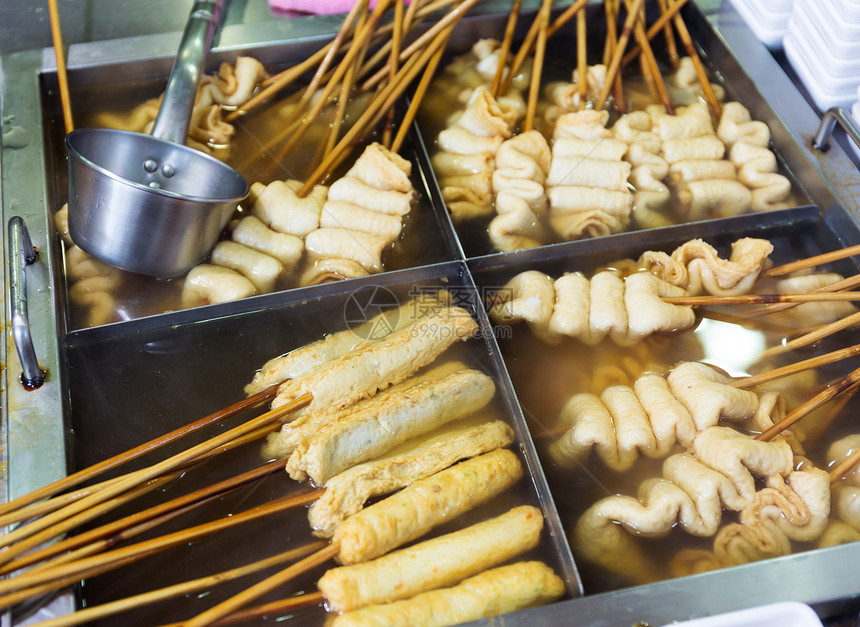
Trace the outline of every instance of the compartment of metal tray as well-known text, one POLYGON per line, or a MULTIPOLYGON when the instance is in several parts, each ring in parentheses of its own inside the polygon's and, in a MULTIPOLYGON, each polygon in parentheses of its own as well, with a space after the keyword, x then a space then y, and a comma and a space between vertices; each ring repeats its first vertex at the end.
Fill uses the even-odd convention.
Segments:
MULTIPOLYGON (((217 316, 205 321, 178 322, 166 328, 152 320, 132 321, 116 329, 104 328, 69 334, 64 341, 70 433, 73 437, 73 466, 80 469, 244 398, 243 388, 266 360, 338 331, 364 333, 359 324, 378 314, 409 304, 401 314, 420 317, 442 291, 477 316, 482 330, 478 337, 451 347, 433 365, 452 358, 491 375, 496 384, 495 398, 482 418, 494 417, 512 425, 516 433, 513 448, 524 462, 525 476, 514 488, 486 504, 434 531, 433 535, 451 531, 501 513, 518 504, 536 504, 542 509, 546 521, 540 546, 524 557, 545 560, 565 580, 568 598, 580 595, 580 584, 537 457, 469 278, 465 265, 455 262, 419 269, 391 272, 371 278, 325 285, 321 288, 297 290, 300 299, 271 294, 265 308, 217 316)), ((234 567, 313 541, 304 507, 204 539, 109 574, 84 581, 79 594, 87 606, 234 567)), ((281 472, 161 528, 156 533, 236 512, 301 489, 300 485, 281 472)), ((158 501, 256 466, 261 462, 259 441, 231 452, 165 487, 153 500, 158 501)), ((187 597, 122 616, 124 624, 151 625, 192 615, 248 585, 240 580, 193 598, 187 597)), ((322 624, 326 613, 319 608, 299 611, 288 623, 322 624)), ((317 569, 293 585, 293 591, 311 591, 324 569, 317 569)), ((189 446, 204 434, 195 434, 154 455, 158 459, 189 446)), ((467 417, 458 424, 469 426, 476 419, 467 417)), ((279 598, 290 595, 281 588, 279 598)), ((132 466, 145 464, 147 457, 132 466)))
MULTIPOLYGON (((662 456, 647 460, 642 456, 626 471, 610 471, 594 451, 572 467, 564 467, 550 450, 569 428, 559 420, 563 405, 577 392, 599 394, 612 385, 632 386, 637 377, 649 372, 666 372, 681 361, 703 361, 735 376, 744 376, 818 355, 856 343, 856 332, 848 330, 758 364, 757 357, 764 348, 779 344, 782 334, 804 326, 802 317, 744 319, 744 308, 705 306, 692 330, 651 336, 631 346, 616 346, 608 337, 593 347, 565 337, 553 345, 537 338, 526 323, 495 320, 494 332, 533 437, 583 581, 585 597, 568 603, 585 624, 598 619, 614 624, 633 623, 661 624, 788 599, 809 603, 825 614, 856 610, 857 592, 842 584, 843 564, 860 553, 860 542, 819 549, 813 542, 792 542, 793 554, 697 574, 670 573, 668 563, 683 550, 713 551, 713 537, 697 538, 675 529, 664 538, 637 538, 662 580, 643 584, 634 573, 614 574, 584 558, 571 532, 586 509, 605 496, 618 493, 636 498, 638 486, 648 478, 661 477, 662 456), (829 575, 810 582, 808 572, 825 572, 829 575), (776 588, 765 583, 779 581, 776 588)), ((770 258, 775 266, 860 243, 860 230, 843 209, 831 209, 828 220, 744 223, 736 219, 704 233, 667 231, 652 239, 642 232, 603 247, 598 241, 563 244, 510 255, 492 255, 469 261, 477 288, 489 306, 505 296, 506 282, 521 272, 534 269, 555 279, 569 272, 581 272, 588 278, 601 268, 624 268, 624 259, 637 260, 645 250, 670 252, 685 242, 699 235, 727 258, 732 243, 743 237, 766 238, 775 246, 770 258)), ((827 426, 822 426, 825 412, 798 424, 806 432, 805 453, 820 468, 829 469, 825 461, 828 447, 839 438, 858 431, 855 401, 850 401, 827 426)), ((792 379, 760 386, 780 391, 792 408, 818 393, 825 384, 852 371, 851 361, 832 364, 792 379)), ((860 267, 853 257, 808 271, 854 276, 860 267)), ((539 614, 548 623, 562 618, 563 605, 539 614)), ((731 512, 723 513, 723 525, 736 521, 731 512)))

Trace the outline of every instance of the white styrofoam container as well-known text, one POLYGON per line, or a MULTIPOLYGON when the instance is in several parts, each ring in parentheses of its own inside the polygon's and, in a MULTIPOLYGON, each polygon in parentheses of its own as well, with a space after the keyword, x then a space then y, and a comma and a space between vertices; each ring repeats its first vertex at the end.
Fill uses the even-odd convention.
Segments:
POLYGON ((856 23, 860 23, 860 0, 818 0, 833 7, 835 14, 840 17, 840 21, 844 21, 856 23))
POLYGON ((860 78, 841 79, 841 81, 826 77, 817 66, 816 56, 807 47, 805 40, 801 39, 796 39, 789 33, 784 40, 784 48, 786 56, 800 79, 804 84, 817 107, 823 111, 835 106, 845 107, 850 106, 856 98, 856 91, 860 78), (809 62, 816 63, 816 70, 811 66, 809 62))
POLYGON ((828 55, 848 59, 855 57, 860 53, 860 23, 847 22, 840 17, 834 5, 828 3, 828 0, 797 0, 793 12, 791 20, 803 31, 810 29, 816 29, 827 44, 824 50, 828 55))
POLYGON ((821 627, 822 623, 816 614, 808 605, 797 602, 782 602, 734 612, 681 622, 671 623, 672 627, 821 627))
MULTIPOLYGON (((767 13, 764 8, 765 3, 756 4, 754 0, 729 0, 759 40, 770 49, 780 49, 788 24, 788 19, 791 15, 791 11, 782 11, 767 13)), ((779 4, 785 4, 784 0, 779 4)))

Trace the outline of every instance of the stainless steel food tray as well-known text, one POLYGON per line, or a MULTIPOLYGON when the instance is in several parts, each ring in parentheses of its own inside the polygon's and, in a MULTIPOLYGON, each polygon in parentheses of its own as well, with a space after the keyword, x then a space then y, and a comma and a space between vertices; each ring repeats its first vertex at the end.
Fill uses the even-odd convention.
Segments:
MULTIPOLYGON (((42 258, 27 271, 30 314, 37 354, 49 373, 48 382, 35 392, 24 391, 16 380, 20 369, 12 344, 6 336, 5 454, 8 464, 7 495, 12 498, 65 474, 67 467, 91 461, 123 445, 122 438, 143 437, 174 418, 169 400, 152 416, 128 408, 124 396, 150 401, 165 389, 188 390, 217 407, 235 400, 244 379, 235 374, 259 366, 260 348, 271 329, 255 336, 250 326, 274 324, 269 309, 294 321, 283 337, 298 344, 315 338, 300 336, 329 330, 303 314, 309 311, 335 313, 347 294, 363 285, 379 284, 403 287, 412 283, 454 281, 478 304, 482 288, 526 263, 582 257, 614 256, 622 251, 665 245, 695 233, 794 233, 809 254, 858 241, 855 194, 856 177, 838 148, 823 156, 809 149, 804 133, 814 134, 814 116, 770 56, 732 12, 711 1, 684 9, 688 24, 712 71, 725 78, 730 95, 744 101, 755 118, 768 122, 780 160, 815 206, 709 223, 621 235, 509 254, 468 257, 456 239, 446 216, 437 214, 439 233, 453 261, 342 284, 290 291, 228 304, 154 316, 148 319, 67 333, 61 281, 48 211, 64 176, 63 157, 55 153, 59 126, 56 74, 50 51, 30 51, 1 57, 0 68, 7 79, 2 85, 3 141, 2 182, 4 225, 12 215, 24 215, 42 258), (224 368, 207 366, 203 352, 222 329, 240 329, 235 336, 257 347, 245 353, 246 346, 219 339, 224 368), (157 364, 141 379, 139 362, 157 364)), ((629 624, 643 619, 655 624, 786 599, 808 601, 825 617, 856 607, 858 594, 856 568, 860 543, 624 590, 587 596, 504 617, 505 624, 629 624)), ((69 61, 73 83, 86 87, 128 79, 130 75, 144 79, 166 76, 176 44, 172 39, 159 36, 71 47, 69 61)), ((318 48, 336 27, 336 22, 322 22, 300 36, 273 27, 256 30, 239 28, 226 32, 212 57, 212 64, 245 51, 273 64, 287 64, 318 48)), ((534 449, 496 343, 489 334, 482 363, 496 372, 506 406, 518 430, 527 459, 534 460, 534 449)), ((563 571, 572 597, 580 585, 539 465, 531 465, 536 494, 548 511, 558 567, 563 571)), ((479 36, 498 36, 503 30, 505 8, 496 3, 484 7, 482 16, 466 19, 451 41, 462 49, 479 36)), ((423 171, 429 196, 439 201, 430 171, 423 171)), ((419 160, 426 165, 426 152, 418 145, 419 160)), ((177 401, 190 410, 189 396, 177 401)))

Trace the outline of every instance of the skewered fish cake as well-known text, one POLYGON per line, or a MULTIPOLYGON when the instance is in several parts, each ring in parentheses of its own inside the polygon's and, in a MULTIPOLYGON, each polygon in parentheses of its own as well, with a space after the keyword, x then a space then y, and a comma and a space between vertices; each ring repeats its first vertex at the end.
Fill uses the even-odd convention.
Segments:
POLYGON ((543 525, 543 518, 539 509, 529 506, 519 506, 495 518, 480 522, 464 529, 393 552, 369 562, 336 568, 328 571, 319 581, 319 586, 333 610, 349 612, 365 606, 407 598, 419 593, 455 584, 465 578, 504 562, 521 554, 537 545, 543 525))
POLYGON ((549 217, 550 225, 562 239, 570 240, 605 235, 622 231, 629 223, 633 200, 633 196, 626 183, 631 167, 629 163, 620 160, 627 147, 624 142, 609 137, 610 131, 604 127, 608 119, 608 111, 585 110, 560 116, 555 129, 551 166, 547 178, 548 195, 550 204, 549 217), (610 154, 620 152, 615 160, 604 158, 610 154), (602 143, 601 152, 595 157, 594 150, 602 143), (574 138, 576 142, 567 142, 567 138, 574 138))
POLYGON ((737 101, 725 104, 717 132, 729 148, 729 159, 738 167, 740 180, 752 190, 751 208, 755 211, 766 211, 787 207, 787 200, 791 192, 791 183, 787 178, 776 172, 778 168, 775 155, 768 147, 770 143, 770 133, 766 124, 752 120, 749 111, 737 101))
POLYGON ((563 582, 551 569, 541 562, 521 562, 490 570, 470 578, 453 587, 419 594, 411 599, 365 608, 339 616, 331 622, 336 627, 379 625, 396 625, 406 627, 419 624, 430 627, 454 624, 490 617, 548 603, 564 595, 563 582))
POLYGON ((769 442, 756 441, 729 428, 716 426, 707 428, 696 437, 695 455, 687 453, 670 456, 663 463, 663 478, 647 480, 641 484, 637 498, 620 495, 605 497, 588 509, 578 521, 572 533, 574 548, 587 559, 613 572, 631 574, 641 581, 651 581, 659 576, 630 534, 648 537, 659 537, 668 533, 676 523, 690 534, 708 537, 716 533, 722 517, 722 510, 741 511, 755 499, 754 476, 788 475, 794 469, 791 449, 782 438, 769 442))
POLYGON ((307 271, 302 277, 302 284, 320 283, 332 269, 330 259, 344 259, 349 267, 340 266, 340 271, 351 275, 377 273, 383 270, 382 252, 400 236, 403 218, 411 209, 414 193, 410 179, 411 163, 376 142, 367 146, 350 170, 331 185, 320 211, 317 227, 305 235, 305 245, 310 257, 307 271), (361 267, 356 268, 350 262, 361 267))
POLYGON ((429 477, 417 481, 391 496, 366 508, 345 520, 335 531, 332 542, 340 547, 337 559, 342 564, 355 564, 376 558, 423 535, 435 526, 453 518, 487 501, 513 485, 522 477, 523 470, 518 457, 508 449, 499 449, 458 463, 429 477))
MULTIPOLYGON (((834 514, 838 519, 856 531, 860 533, 860 465, 855 465, 851 470, 843 475, 842 479, 832 486, 832 502, 834 514)), ((832 467, 841 462, 860 447, 860 435, 852 434, 833 443, 827 451, 827 467, 832 467)))
POLYGON ((272 230, 300 237, 307 235, 319 226, 320 213, 328 195, 328 187, 319 185, 314 187, 306 197, 300 198, 297 194, 303 184, 297 180, 276 180, 266 185, 255 183, 251 185, 251 214, 259 219, 272 230))
POLYGON ((454 221, 492 215, 492 173, 495 168, 494 156, 504 140, 510 138, 517 118, 517 112, 497 102, 485 87, 476 87, 466 108, 449 127, 440 132, 437 143, 439 149, 430 162, 444 174, 438 176, 442 196, 454 221), (467 160, 459 159, 451 155, 479 155, 476 160, 489 164, 489 168, 475 172, 475 159, 467 160))
POLYGON ((513 441, 513 431, 508 425, 500 421, 494 421, 471 428, 459 430, 443 438, 398 456, 364 463, 353 467, 331 478, 324 484, 325 490, 322 496, 310 506, 307 515, 315 536, 331 537, 337 527, 345 518, 358 512, 370 498, 389 493, 442 470, 460 460, 479 455, 492 450, 509 446, 513 441))
POLYGON ((235 270, 250 280, 254 285, 259 293, 268 293, 274 290, 276 281, 286 273, 282 264, 274 257, 234 241, 225 241, 218 242, 212 252, 210 259, 212 264, 235 270))
POLYGON ((668 377, 647 373, 637 378, 633 386, 613 384, 599 394, 579 393, 574 395, 563 405, 560 420, 570 428, 550 447, 550 455, 560 464, 569 467, 583 462, 593 448, 604 464, 616 471, 628 470, 637 459, 639 453, 656 458, 665 457, 679 441, 686 448, 693 446, 698 433, 725 420, 755 430, 765 430, 785 413, 778 394, 769 392, 759 395, 753 392, 732 387, 727 379, 705 364, 697 362, 683 362, 671 371, 668 377))
POLYGON ((495 155, 496 168, 492 175, 493 190, 495 194, 495 208, 498 215, 493 218, 488 228, 490 238, 496 250, 509 251, 537 246, 548 241, 541 221, 546 212, 547 204, 544 187, 551 160, 550 149, 543 135, 536 131, 528 131, 503 142, 495 155))
POLYGON ((291 455, 287 465, 287 471, 293 479, 302 480, 309 477, 318 485, 323 485, 328 479, 354 465, 377 457, 409 439, 429 432, 449 422, 470 415, 485 406, 493 396, 495 388, 491 378, 476 370, 464 370, 435 381, 425 381, 390 397, 386 401, 323 423, 301 441, 291 455))
POLYGON ((769 264, 768 257, 774 248, 768 240, 753 238, 741 238, 733 243, 729 259, 721 258, 714 247, 699 239, 691 240, 676 248, 670 255, 659 251, 647 251, 640 256, 638 265, 671 284, 682 287, 691 295, 707 294, 714 295, 737 295, 751 292, 761 272, 769 264))
POLYGON ((548 276, 536 271, 525 271, 512 278, 504 287, 501 294, 506 300, 493 306, 488 313, 496 324, 506 324, 524 319, 537 337, 549 343, 558 343, 564 335, 576 338, 587 344, 596 344, 609 335, 618 345, 630 345, 653 333, 675 331, 691 327, 696 320, 691 307, 674 305, 664 302, 661 297, 668 295, 677 296, 684 295, 686 291, 645 272, 634 273, 625 279, 611 269, 596 273, 590 280, 579 273, 567 274, 554 281, 548 276))
POLYGON ((71 284, 68 292, 71 302, 86 309, 86 326, 98 326, 114 321, 116 317, 116 302, 113 294, 122 282, 122 276, 119 270, 92 257, 77 246, 69 245, 65 252, 65 274, 71 284))
POLYGON ((323 408, 335 409, 349 405, 362 398, 374 395, 377 391, 402 381, 421 367, 431 362, 455 342, 467 340, 477 332, 477 324, 468 312, 458 307, 446 307, 413 322, 408 326, 362 348, 322 365, 306 374, 281 384, 271 407, 276 408, 307 393, 313 394, 314 399, 309 405, 291 414, 293 420, 306 413, 318 412, 323 408))
POLYGON ((244 217, 236 224, 231 233, 231 239, 235 242, 266 254, 280 262, 284 268, 285 272, 291 272, 295 267, 301 257, 304 246, 301 238, 290 234, 278 232, 270 228, 255 216, 250 215, 244 217))
POLYGON ((257 294, 257 288, 252 282, 241 274, 228 268, 211 264, 203 263, 192 268, 186 276, 183 283, 182 298, 182 306, 186 308, 209 304, 221 303, 248 297, 257 294))

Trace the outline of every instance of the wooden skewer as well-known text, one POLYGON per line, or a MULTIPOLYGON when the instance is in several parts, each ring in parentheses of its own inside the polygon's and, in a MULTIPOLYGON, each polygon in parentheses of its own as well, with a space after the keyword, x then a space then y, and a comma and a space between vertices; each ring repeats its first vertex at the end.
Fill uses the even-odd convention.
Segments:
MULTIPOLYGON (((661 16, 649 27, 646 33, 648 39, 651 40, 665 27, 670 23, 688 0, 677 0, 663 12, 661 16)), ((623 68, 628 65, 641 53, 642 48, 637 44, 624 56, 621 64, 623 68)))
MULTIPOLYGON (((676 13, 674 19, 675 28, 683 44, 688 55, 692 61, 706 100, 712 109, 717 119, 721 118, 721 105, 717 99, 709 80, 705 69, 699 56, 685 23, 680 13, 676 13)), ((670 8, 680 3, 681 0, 674 1, 666 0, 670 2, 670 8)))
POLYGON ((836 483, 856 465, 860 462, 860 449, 854 450, 854 452, 832 469, 830 473, 831 483, 836 483))
MULTIPOLYGON (((664 37, 666 41, 667 50, 671 65, 674 71, 677 71, 679 67, 679 55, 673 29, 669 20, 666 20, 663 29, 664 37)), ((666 0, 658 0, 658 4, 661 12, 661 17, 667 13, 668 7, 666 0)))
POLYGON ((297 562, 289 567, 263 580, 204 612, 183 623, 187 627, 204 627, 240 608, 290 580, 328 561, 338 554, 340 548, 336 543, 330 545, 297 562))
POLYGON ((509 54, 520 12, 522 0, 513 0, 512 7, 507 20, 505 32, 499 54, 499 59, 495 74, 492 82, 490 91, 493 98, 495 99, 499 97, 509 54))
POLYGON ((135 513, 113 522, 70 537, 62 541, 44 547, 6 565, 0 570, 0 574, 5 574, 80 547, 92 546, 91 551, 96 551, 116 544, 130 537, 126 531, 149 521, 212 497, 219 496, 279 471, 286 466, 286 458, 265 464, 257 468, 173 499, 166 502, 135 513), (102 541, 93 546, 96 541, 102 541))
MULTIPOLYGON (((212 627, 219 627, 264 617, 270 615, 281 614, 320 604, 325 601, 321 592, 313 592, 249 608, 228 615, 212 623, 212 627)), ((180 627, 181 623, 163 627, 180 627)))
POLYGON ((785 275, 796 271, 809 268, 839 260, 856 255, 860 254, 860 245, 855 245, 793 262, 773 267, 763 272, 762 275, 769 277, 785 275))
MULTIPOLYGON (((389 80, 394 81, 399 65, 399 55, 402 44, 402 35, 404 8, 404 0, 395 0, 395 16, 393 21, 394 25, 389 63, 389 80)), ((385 147, 390 149, 392 140, 392 130, 394 123, 394 109, 392 108, 388 113, 383 133, 382 143, 385 147)), ((330 143, 336 138, 336 134, 332 133, 330 137, 330 143)), ((329 149, 333 148, 333 142, 329 149)))
POLYGON ((500 93, 506 93, 510 87, 514 79, 528 56, 532 51, 536 41, 540 27, 541 11, 538 11, 518 50, 511 63, 508 74, 504 79, 500 89, 500 93))
POLYGON ((579 103, 579 110, 585 107, 587 99, 588 75, 587 46, 587 36, 586 9, 584 6, 577 14, 577 66, 579 77, 578 87, 579 103))
MULTIPOLYGON (((38 585, 51 585, 50 582, 67 578, 95 568, 111 569, 116 565, 143 555, 148 556, 247 522, 260 519, 275 513, 306 505, 314 501, 323 493, 323 488, 283 498, 219 519, 135 544, 32 573, 28 571, 20 575, 0 581, 0 595, 38 585)), ((5 597, 0 597, 0 608, 7 607, 5 597)))
POLYGON ((0 506, 0 514, 5 514, 73 487, 148 453, 211 425, 222 421, 240 412, 272 399, 277 394, 277 385, 272 387, 164 435, 61 479, 0 506))
MULTIPOLYGON (((822 287, 814 289, 809 293, 820 293, 835 292, 854 288, 860 285, 860 274, 852 276, 822 287)), ((748 318, 756 317, 784 311, 796 307, 799 303, 781 303, 777 304, 768 304, 756 309, 745 311, 743 315, 748 318)))
POLYGON ((554 20, 549 26, 547 36, 551 37, 554 35, 570 21, 578 12, 584 8, 588 1, 589 0, 577 0, 554 20))
POLYGON ((860 292, 811 292, 795 294, 751 294, 732 296, 697 296, 663 297, 664 302, 677 305, 690 306, 705 306, 742 305, 772 303, 840 302, 860 300, 860 292))
MULTIPOLYGON (((644 28, 644 4, 641 4, 640 17, 635 20, 634 27, 634 34, 642 49, 642 55, 652 75, 659 95, 667 112, 671 115, 674 115, 674 108, 654 54, 644 28)), ((630 0, 625 0, 626 8, 631 11, 631 4, 630 0)))
POLYGON ((816 424, 814 428, 809 431, 805 439, 805 443, 816 442, 832 423, 841 413, 844 408, 853 398, 858 390, 858 384, 849 389, 839 397, 829 409, 827 415, 816 424))
POLYGON ((392 152, 399 153, 399 152, 420 105, 438 66, 445 51, 445 46, 442 44, 433 56, 427 66, 421 80, 412 97, 409 107, 404 115, 397 133, 391 145, 392 152))
POLYGON ((860 382, 860 367, 847 375, 834 381, 823 391, 799 406, 778 422, 757 436, 756 440, 768 441, 776 435, 794 424, 808 414, 835 397, 860 382))
MULTIPOLYGON (((618 11, 620 6, 617 0, 613 0, 610 2, 605 2, 607 26, 607 40, 606 53, 603 64, 608 66, 617 47, 618 42, 617 23, 618 11)), ((619 113, 623 113, 626 109, 622 82, 620 72, 615 76, 614 85, 614 90, 615 108, 619 113)))
MULTIPOLYGON (((85 608, 72 614, 40 623, 41 627, 70 627, 132 610, 164 600, 194 593, 228 581, 234 580, 254 573, 304 556, 324 546, 324 542, 315 542, 281 553, 277 555, 213 575, 196 579, 92 607, 85 608)), ((270 608, 268 614, 275 608, 270 608)), ((294 597, 298 600, 303 597, 294 597)))
POLYGON ((616 49, 610 65, 607 71, 605 82, 595 105, 596 110, 604 107, 615 78, 619 71, 622 58, 634 28, 634 24, 642 7, 644 0, 634 0, 633 5, 628 11, 616 49))
MULTIPOLYGON (((398 73, 398 79, 393 83, 388 84, 365 110, 359 118, 347 132, 336 147, 316 169, 297 193, 300 198, 306 195, 324 177, 328 174, 333 163, 342 157, 342 153, 368 128, 378 121, 387 109, 395 103, 405 90, 408 85, 428 62, 438 49, 447 42, 448 34, 455 24, 453 23, 439 36, 416 58, 412 57, 403 65, 398 73)), ((478 0, 465 0, 472 3, 478 0)))
POLYGON ((160 462, 136 472, 130 473, 127 477, 96 493, 88 496, 60 510, 55 511, 27 525, 15 529, 2 538, 2 545, 10 548, 0 551, 0 563, 5 563, 15 550, 9 546, 83 511, 163 474, 175 469, 200 455, 226 444, 238 437, 255 430, 265 424, 273 423, 288 413, 306 405, 312 401, 311 394, 306 394, 260 416, 160 462))
POLYGON ((539 26, 529 90, 526 115, 522 126, 523 132, 529 132, 533 128, 539 96, 543 62, 545 56, 547 36, 552 0, 543 0, 540 12, 538 16, 539 26))
POLYGON ((60 20, 57 0, 48 0, 53 45, 55 53, 57 66, 59 90, 66 133, 70 133, 74 130, 74 126, 70 101, 69 89, 62 37, 60 20))
MULTIPOLYGON (((459 4, 447 14, 401 52, 400 59, 402 63, 415 54, 422 51, 442 33, 449 32, 451 27, 456 24, 479 0, 465 0, 459 4)), ((372 89, 388 75, 388 66, 385 65, 369 78, 360 88, 364 91, 372 89)))
POLYGON ((774 380, 833 363, 853 356, 860 355, 860 343, 852 346, 798 362, 766 372, 751 376, 738 379, 732 382, 733 387, 748 389, 774 380))
POLYGON ((860 312, 859 312, 823 326, 811 332, 805 334, 779 345, 770 348, 763 351, 759 358, 759 362, 783 353, 812 344, 828 336, 856 325, 860 324, 860 312))

